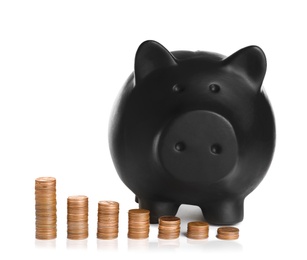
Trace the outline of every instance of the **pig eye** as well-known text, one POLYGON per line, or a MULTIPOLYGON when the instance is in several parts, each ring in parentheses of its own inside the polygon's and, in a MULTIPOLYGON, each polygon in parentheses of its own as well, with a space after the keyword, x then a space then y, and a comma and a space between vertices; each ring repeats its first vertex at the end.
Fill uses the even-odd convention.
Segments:
POLYGON ((213 144, 210 149, 212 154, 217 155, 221 154, 222 152, 222 147, 218 144, 213 144))
POLYGON ((182 92, 184 90, 183 86, 182 86, 179 84, 175 84, 172 89, 174 91, 172 92, 178 93, 182 92))
POLYGON ((220 86, 216 84, 213 84, 209 85, 209 88, 212 93, 218 93, 220 90, 220 86))
POLYGON ((183 142, 179 142, 177 143, 176 143, 174 147, 176 151, 180 152, 184 151, 186 147, 184 143, 183 142))

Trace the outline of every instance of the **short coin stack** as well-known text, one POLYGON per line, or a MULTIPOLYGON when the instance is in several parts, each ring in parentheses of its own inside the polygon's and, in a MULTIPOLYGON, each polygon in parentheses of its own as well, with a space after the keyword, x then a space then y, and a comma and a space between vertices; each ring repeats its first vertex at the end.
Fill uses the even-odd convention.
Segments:
POLYGON ((234 240, 239 238, 239 229, 235 227, 221 227, 217 229, 217 238, 225 240, 234 240))
POLYGON ((100 239, 114 239, 118 237, 118 233, 119 211, 119 203, 114 201, 99 201, 98 204, 98 213, 97 234, 97 238, 100 239))
POLYGON ((193 222, 189 222, 187 226, 187 237, 191 239, 204 239, 208 238, 209 226, 210 225, 206 222, 200 221, 195 221, 193 222))
POLYGON ((76 240, 85 239, 88 237, 88 197, 83 195, 78 195, 76 196, 69 196, 67 200, 67 238, 76 240))
POLYGON ((35 179, 35 197, 36 205, 35 203, 36 217, 36 238, 39 239, 46 240, 51 239, 55 239, 57 235, 57 228, 56 221, 57 223, 56 208, 56 179, 52 177, 40 177, 35 179))
POLYGON ((128 238, 135 239, 145 239, 149 237, 150 221, 150 211, 145 209, 132 209, 128 211, 128 238))
POLYGON ((180 218, 173 216, 162 216, 159 218, 158 237, 158 238, 163 239, 176 239, 179 237, 180 233, 180 225, 181 221, 180 218))

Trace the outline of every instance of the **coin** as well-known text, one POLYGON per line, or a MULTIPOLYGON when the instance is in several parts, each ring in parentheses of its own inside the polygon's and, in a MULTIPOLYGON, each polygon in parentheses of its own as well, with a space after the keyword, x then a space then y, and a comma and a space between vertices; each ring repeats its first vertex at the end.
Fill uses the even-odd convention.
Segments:
POLYGON ((72 196, 67 197, 67 238, 70 239, 75 240, 86 239, 88 236, 88 197, 84 195, 76 195, 72 196))
POLYGON ((187 237, 191 239, 204 239, 208 238, 209 226, 208 222, 194 221, 193 222, 189 222, 187 226, 187 237))
POLYGON ((118 232, 110 233, 112 232, 103 233, 105 232, 97 232, 97 238, 100 239, 105 240, 109 240, 117 238, 118 234, 118 232))
POLYGON ((48 240, 56 238, 57 234, 57 218, 56 214, 57 210, 56 205, 56 179, 53 177, 39 177, 35 179, 35 211, 36 219, 35 223, 36 229, 36 236, 35 234, 36 239, 48 240))
POLYGON ((160 216, 158 220, 158 238, 163 239, 175 239, 179 237, 180 233, 180 227, 181 221, 179 217, 173 216, 160 216))
POLYGON ((150 223, 150 211, 146 209, 130 209, 128 212, 128 238, 133 239, 145 239, 149 237, 150 223))
POLYGON ((179 217, 171 216, 161 216, 159 219, 159 224, 164 225, 162 226, 171 225, 175 225, 177 226, 181 222, 179 217))
POLYGON ((234 240, 239 238, 239 229, 235 227, 221 227, 217 229, 217 235, 216 237, 220 239, 227 240, 234 240))
POLYGON ((119 203, 115 201, 109 201, 105 200, 107 201, 99 201, 98 204, 97 225, 97 238, 100 239, 104 239, 108 240, 110 239, 114 239, 118 237, 118 231, 119 209, 119 203))

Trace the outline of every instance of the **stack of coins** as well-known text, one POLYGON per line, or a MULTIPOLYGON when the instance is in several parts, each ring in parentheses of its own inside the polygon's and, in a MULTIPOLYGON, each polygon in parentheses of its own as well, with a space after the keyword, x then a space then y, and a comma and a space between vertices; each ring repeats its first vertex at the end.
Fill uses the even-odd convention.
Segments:
POLYGON ((162 216, 159 218, 158 237, 158 238, 163 239, 175 239, 179 237, 180 233, 180 225, 181 221, 180 218, 173 216, 162 216))
POLYGON ((119 203, 114 201, 99 201, 98 204, 98 213, 97 234, 97 238, 102 239, 114 239, 118 237, 118 231, 119 209, 119 203))
POLYGON ((195 221, 193 222, 189 222, 187 226, 187 237, 191 239, 204 239, 208 238, 209 228, 209 224, 206 222, 199 221, 195 221))
POLYGON ((217 229, 217 238, 225 240, 234 240, 239 238, 239 229, 235 227, 221 227, 217 229))
POLYGON ((67 238, 76 240, 85 239, 88 237, 88 197, 83 195, 78 195, 76 196, 69 196, 67 200, 67 238))
POLYGON ((145 209, 130 209, 128 213, 129 218, 128 219, 128 238, 135 239, 145 239, 149 237, 150 221, 150 211, 145 209))
POLYGON ((40 177, 35 180, 35 197, 36 205, 35 203, 36 217, 36 238, 44 240, 55 239, 57 235, 57 228, 56 221, 57 223, 56 208, 56 179, 52 177, 40 177))

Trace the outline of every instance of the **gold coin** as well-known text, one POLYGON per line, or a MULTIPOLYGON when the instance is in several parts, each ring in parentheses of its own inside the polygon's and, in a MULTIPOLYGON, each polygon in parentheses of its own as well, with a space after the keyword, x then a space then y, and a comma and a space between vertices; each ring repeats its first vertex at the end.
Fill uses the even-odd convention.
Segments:
POLYGON ((171 234, 164 234, 166 235, 162 234, 158 234, 158 238, 161 239, 166 239, 164 240, 173 239, 177 239, 179 236, 179 234, 169 235, 171 234))
POLYGON ((196 221, 192 222, 189 222, 188 224, 188 228, 197 228, 195 229, 204 228, 208 228, 209 226, 210 225, 206 222, 196 221))
POLYGON ((163 239, 175 239, 179 237, 180 233, 180 225, 181 221, 180 218, 179 218, 175 216, 161 216, 158 221, 158 238, 163 239))
POLYGON ((76 240, 82 240, 88 238, 88 233, 83 233, 85 234, 69 234, 67 235, 67 239, 76 240))
POLYGON ((159 219, 159 224, 162 225, 177 225, 181 223, 179 222, 181 222, 179 217, 171 216, 161 216, 159 219))
POLYGON ((187 237, 193 239, 204 239, 208 238, 209 226, 210 225, 206 222, 196 221, 192 222, 189 222, 187 226, 187 237))
POLYGON ((117 237, 118 235, 119 207, 119 203, 115 201, 99 201, 98 203, 97 224, 97 238, 104 239, 113 239, 117 237))
POLYGON ((105 208, 110 209, 110 208, 114 209, 112 208, 118 209, 119 207, 119 203, 115 201, 100 201, 99 200, 98 205, 100 208, 105 208))
POLYGON ((97 232, 97 238, 100 239, 106 239, 104 240, 114 239, 118 237, 118 233, 117 232, 111 233, 103 233, 97 232))
POLYGON ((149 215, 150 211, 149 213, 149 210, 145 209, 131 209, 128 211, 129 215, 136 216, 146 215, 145 216, 149 215))
POLYGON ((234 240, 239 238, 239 235, 229 235, 221 234, 217 234, 217 238, 225 240, 234 240))
POLYGON ((72 201, 87 200, 88 200, 88 197, 85 195, 71 195, 73 196, 68 196, 68 200, 72 201))
POLYGON ((37 239, 52 239, 56 238, 57 230, 57 224, 56 226, 57 219, 56 214, 57 210, 56 205, 57 204, 56 199, 56 179, 53 177, 40 177, 35 179, 35 209, 36 219, 35 223, 36 229, 36 235, 35 235, 37 239))
POLYGON ((84 207, 88 205, 88 197, 83 195, 77 195, 73 196, 69 196, 67 199, 67 205, 68 209, 70 207, 74 208, 77 207, 84 207))
POLYGON ((118 223, 119 218, 118 217, 118 216, 111 217, 107 217, 100 215, 99 215, 97 219, 98 222, 105 223, 118 223))
POLYGON ((145 239, 149 237, 149 234, 147 233, 139 233, 141 234, 135 233, 128 233, 128 238, 133 239, 145 239))
POLYGON ((69 196, 67 199, 67 238, 70 239, 84 239, 88 237, 88 197, 84 195, 75 195, 73 196, 69 196))
POLYGON ((210 236, 206 235, 202 234, 202 235, 189 234, 187 237, 191 239, 197 239, 195 240, 200 239, 198 240, 205 239, 206 239, 210 236))
POLYGON ((48 183, 52 182, 50 183, 56 182, 56 178, 52 177, 39 177, 35 179, 36 182, 41 183, 48 183))
POLYGON ((238 239, 239 237, 239 229, 235 227, 221 227, 217 229, 217 238, 227 240, 231 240, 238 239))
POLYGON ((35 238, 39 240, 51 240, 56 238, 57 236, 57 234, 55 233, 51 234, 36 234, 36 237, 35 238))
POLYGON ((150 224, 150 211, 146 209, 130 209, 128 212, 128 238, 137 239, 143 239, 148 238, 149 234, 150 224))
POLYGON ((221 227, 217 229, 217 232, 220 234, 235 234, 239 233, 239 229, 235 227, 221 227))

